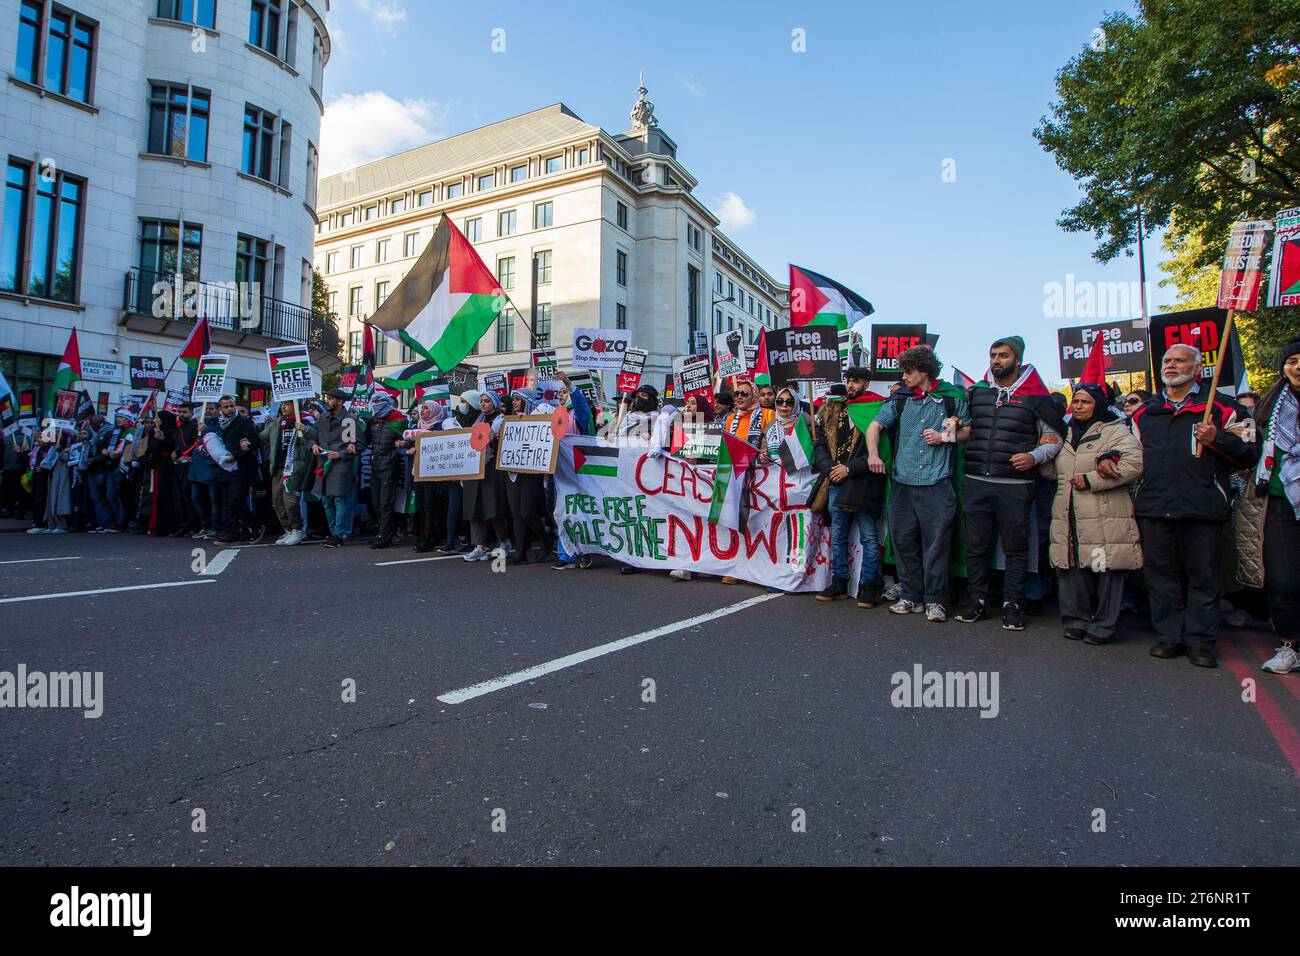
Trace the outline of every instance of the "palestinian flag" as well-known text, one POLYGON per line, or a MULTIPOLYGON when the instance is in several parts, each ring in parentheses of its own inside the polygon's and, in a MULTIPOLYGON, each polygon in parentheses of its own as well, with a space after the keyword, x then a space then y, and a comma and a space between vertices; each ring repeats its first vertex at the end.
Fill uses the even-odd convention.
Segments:
POLYGON ((399 392, 406 389, 413 389, 441 377, 441 371, 439 367, 434 361, 426 359, 412 364, 392 376, 381 378, 380 382, 387 388, 399 392))
POLYGON ((741 529, 745 485, 757 459, 758 449, 724 431, 719 447, 713 486, 713 497, 708 519, 709 523, 715 525, 719 524, 735 530, 741 529))
POLYGON ((376 364, 376 355, 377 353, 373 329, 369 323, 363 323, 363 335, 362 364, 373 369, 376 364))
POLYGON ((874 312, 872 304, 857 293, 835 281, 816 272, 790 264, 790 303, 791 327, 798 327, 811 324, 830 325, 845 330, 874 312))
POLYGON ((200 358, 211 351, 211 338, 209 326, 206 318, 201 318, 188 335, 179 353, 179 358, 185 364, 187 371, 187 391, 192 391, 193 383, 198 371, 198 367, 200 358))
POLYGON ((447 406, 450 400, 450 392, 449 387, 445 380, 435 380, 416 387, 417 401, 431 400, 447 406))
POLYGON ((269 366, 272 373, 282 370, 288 371, 310 369, 310 363, 308 357, 301 351, 301 347, 293 347, 289 355, 280 355, 276 352, 285 350, 267 350, 269 366))
POLYGON ((76 329, 73 328, 61 360, 50 387, 47 408, 47 412, 52 410, 55 396, 59 390, 73 390, 73 384, 81 379, 81 367, 76 329))
POLYGON ((582 445, 575 443, 572 447, 574 469, 577 474, 616 478, 618 474, 619 447, 607 446, 599 444, 582 445))
POLYGON ((1082 374, 1079 380, 1080 384, 1096 384, 1105 387, 1106 383, 1106 370, 1111 363, 1111 359, 1106 355, 1101 343, 1101 335, 1095 338, 1082 374))
POLYGON ((506 301, 497 281, 470 244, 445 214, 440 221, 433 238, 412 269, 372 317, 369 324, 384 334, 401 342, 442 369, 451 369, 464 359, 496 320, 506 301))
POLYGON ((755 387, 767 385, 771 386, 771 380, 764 329, 760 331, 759 343, 754 367, 749 372, 755 387))
MULTIPOLYGON (((866 392, 857 398, 847 402, 846 407, 850 420, 855 428, 865 437, 868 428, 884 405, 886 397, 872 392, 866 392)), ((880 435, 879 446, 880 455, 888 474, 892 460, 892 451, 889 435, 886 431, 880 435)))
POLYGON ((976 384, 975 380, 954 366, 952 370, 952 382, 958 387, 964 390, 968 390, 976 384))
POLYGON ((805 416, 801 414, 797 417, 795 425, 779 449, 778 453, 782 466, 787 473, 792 474, 811 469, 814 459, 814 443, 805 416))

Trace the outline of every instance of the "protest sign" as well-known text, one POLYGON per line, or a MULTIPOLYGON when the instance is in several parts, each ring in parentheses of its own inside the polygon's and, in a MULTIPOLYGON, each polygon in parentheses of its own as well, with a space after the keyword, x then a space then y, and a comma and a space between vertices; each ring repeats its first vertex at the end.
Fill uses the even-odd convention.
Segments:
POLYGON ((55 398, 53 406, 53 417, 60 419, 75 419, 80 396, 78 392, 70 390, 58 390, 55 394, 55 398))
POLYGON ((479 480, 485 475, 486 456, 483 450, 473 448, 471 444, 472 429, 453 429, 441 431, 414 431, 412 436, 416 449, 413 480, 421 481, 479 480))
POLYGON ((540 474, 552 474, 555 470, 559 446, 551 427, 551 415, 536 415, 532 416, 505 416, 499 438, 496 466, 498 471, 540 474))
POLYGON ((208 354, 200 357, 193 385, 191 396, 192 401, 203 403, 219 401, 224 392, 229 356, 222 354, 208 354))
POLYGON ((830 325, 807 325, 799 327, 769 330, 765 337, 768 365, 772 385, 778 388, 803 382, 829 381, 836 382, 841 380, 840 360, 837 329, 830 325))
POLYGON ((714 466, 695 465, 674 457, 651 457, 645 448, 606 445, 598 438, 568 435, 561 440, 555 479, 556 499, 555 520, 568 555, 603 554, 634 567, 667 570, 681 568, 716 575, 727 575, 787 591, 818 591, 829 584, 829 532, 804 504, 812 484, 811 473, 790 476, 777 465, 756 467, 748 496, 748 513, 742 531, 709 524, 714 466))
POLYGON ((1239 342, 1235 329, 1225 350, 1223 339, 1228 313, 1220 308, 1206 308, 1154 315, 1149 324, 1150 354, 1156 383, 1160 382, 1160 366, 1165 353, 1172 345, 1185 344, 1201 349, 1203 365, 1201 380, 1207 384, 1213 380, 1215 368, 1222 356, 1226 363, 1219 379, 1221 391, 1234 397, 1241 389, 1244 371, 1239 342))
POLYGON ((1235 223, 1232 228, 1221 273, 1218 302, 1220 308, 1242 311, 1256 310, 1261 276, 1263 255, 1273 228, 1273 223, 1269 219, 1235 223))
POLYGON ((307 345, 293 345, 266 349, 271 382, 272 400, 276 402, 309 399, 315 397, 316 391, 313 383, 309 352, 307 345))
POLYGON ((721 421, 711 422, 701 421, 702 417, 685 414, 681 416, 680 423, 685 441, 682 447, 676 452, 680 457, 695 460, 712 461, 716 459, 725 423, 721 421))
POLYGON ((30 389, 25 389, 18 392, 18 413, 19 417, 24 418, 30 417, 35 415, 36 392, 30 389))
POLYGON ((444 375, 449 394, 460 394, 464 391, 478 389, 478 367, 461 361, 444 375))
POLYGON ((898 359, 903 352, 910 348, 927 343, 926 325, 922 324, 890 324, 878 325, 872 324, 871 339, 871 349, 873 380, 901 380, 901 371, 898 366, 898 359))
POLYGON ((81 381, 121 384, 123 367, 121 363, 110 361, 82 358, 81 363, 81 381))
POLYGON ((531 368, 524 368, 522 369, 511 369, 508 375, 510 391, 528 387, 531 383, 536 381, 536 372, 531 368))
POLYGON ((1300 207, 1278 211, 1274 220, 1275 232, 1269 284, 1268 305, 1272 307, 1291 307, 1300 305, 1300 207))
POLYGON ((107 415, 109 406, 109 393, 105 391, 98 392, 96 404, 97 410, 101 415, 107 415))
POLYGON ((574 330, 572 365, 576 368, 583 368, 601 371, 619 371, 622 367, 624 355, 630 344, 631 332, 627 330, 618 330, 595 328, 578 328, 574 330))
POLYGON ((184 389, 168 389, 163 408, 167 411, 173 414, 178 414, 187 401, 184 389))
POLYGON ((488 372, 483 377, 483 390, 494 392, 501 398, 505 398, 509 391, 509 382, 506 373, 500 372, 488 372))
POLYGON ((648 355, 646 350, 629 346, 625 351, 616 386, 616 392, 626 394, 632 393, 639 387, 648 355))
POLYGON ((134 389, 139 389, 151 391, 165 388, 165 370, 161 358, 150 356, 131 356, 129 360, 130 364, 130 386, 134 389))
POLYGON ((575 370, 569 377, 573 386, 581 390, 592 408, 599 408, 604 406, 606 400, 601 373, 588 370, 575 370))
POLYGON ((685 400, 694 395, 712 395, 711 363, 707 355, 680 357, 674 359, 674 373, 681 386, 680 391, 675 391, 674 396, 685 400))
POLYGON ((149 394, 132 392, 122 394, 119 399, 119 405, 136 414, 142 413, 145 405, 149 398, 149 394))
POLYGON ((536 372, 538 379, 554 379, 558 366, 554 350, 547 346, 543 346, 531 349, 531 363, 536 372))
POLYGON ((707 355, 709 350, 708 345, 708 333, 704 330, 695 330, 692 344, 695 354, 702 354, 707 355))
POLYGON ((1132 373, 1145 371, 1149 365, 1147 330, 1140 322, 1126 320, 1096 325, 1058 329, 1058 353, 1062 378, 1077 379, 1082 375, 1095 342, 1107 358, 1106 367, 1108 371, 1132 373))
POLYGON ((729 330, 715 336, 714 345, 717 373, 722 379, 744 375, 748 368, 744 356, 743 333, 739 330, 729 330))
POLYGON ((0 432, 6 438, 19 429, 17 412, 14 405, 12 393, 6 393, 0 396, 0 432))

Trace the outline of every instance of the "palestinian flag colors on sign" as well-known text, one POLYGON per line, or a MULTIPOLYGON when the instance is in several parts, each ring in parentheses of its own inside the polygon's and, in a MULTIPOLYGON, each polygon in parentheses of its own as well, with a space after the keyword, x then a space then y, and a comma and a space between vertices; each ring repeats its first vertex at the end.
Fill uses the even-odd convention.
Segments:
POLYGON ((811 324, 831 325, 841 329, 850 328, 859 320, 872 314, 875 310, 871 303, 854 291, 823 275, 791 264, 790 269, 790 307, 791 327, 798 327, 811 324))
POLYGON ((1279 211, 1274 219, 1275 233, 1269 286, 1268 303, 1269 307, 1291 307, 1300 305, 1300 207, 1279 211))
POLYGON ((576 474, 600 476, 615 478, 618 474, 619 449, 615 446, 605 446, 597 444, 585 445, 574 444, 572 448, 574 468, 576 474))
POLYGON ((432 240, 409 273, 372 317, 369 324, 386 335, 401 342, 442 369, 451 369, 463 360, 493 324, 506 301, 497 281, 469 242, 445 214, 440 221, 432 240))

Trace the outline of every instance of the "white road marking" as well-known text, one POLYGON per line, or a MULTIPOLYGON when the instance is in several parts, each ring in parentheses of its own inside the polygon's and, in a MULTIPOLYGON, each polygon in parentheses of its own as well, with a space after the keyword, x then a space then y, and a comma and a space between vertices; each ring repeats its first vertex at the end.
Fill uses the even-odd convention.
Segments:
POLYGON ((55 593, 5 598, 0 599, 0 604, 42 600, 69 597, 73 597, 152 589, 166 588, 208 583, 218 583, 212 580, 200 580, 193 580, 143 585, 126 586, 79 591, 55 593))
POLYGON ((34 563, 73 560, 80 560, 81 556, 71 556, 67 557, 61 557, 34 559, 28 559, 0 561, 0 565, 4 565, 24 563, 34 563))
POLYGON ((679 631, 712 621, 747 609, 784 595, 780 593, 766 593, 750 599, 693 617, 571 654, 542 664, 440 695, 436 699, 447 704, 457 704, 570 667, 679 631))
POLYGON ((387 566, 436 561, 447 560, 463 556, 458 554, 444 555, 439 556, 415 559, 409 559, 380 562, 376 562, 374 566, 387 566))
POLYGON ((200 573, 201 575, 214 576, 218 575, 227 568, 239 552, 240 548, 230 548, 220 552, 209 562, 207 562, 204 568, 200 573))

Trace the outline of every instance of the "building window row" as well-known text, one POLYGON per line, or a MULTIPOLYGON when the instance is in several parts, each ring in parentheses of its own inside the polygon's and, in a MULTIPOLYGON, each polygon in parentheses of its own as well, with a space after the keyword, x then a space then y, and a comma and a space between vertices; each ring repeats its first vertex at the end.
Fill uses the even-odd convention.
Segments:
POLYGON ((68 98, 89 104, 92 100, 93 69, 98 23, 57 4, 50 5, 48 19, 44 5, 36 0, 21 0, 15 76, 23 81, 68 98))
POLYGON ((6 169, 3 232, 0 236, 0 290, 67 302, 76 302, 80 265, 86 179, 11 156, 6 169))

